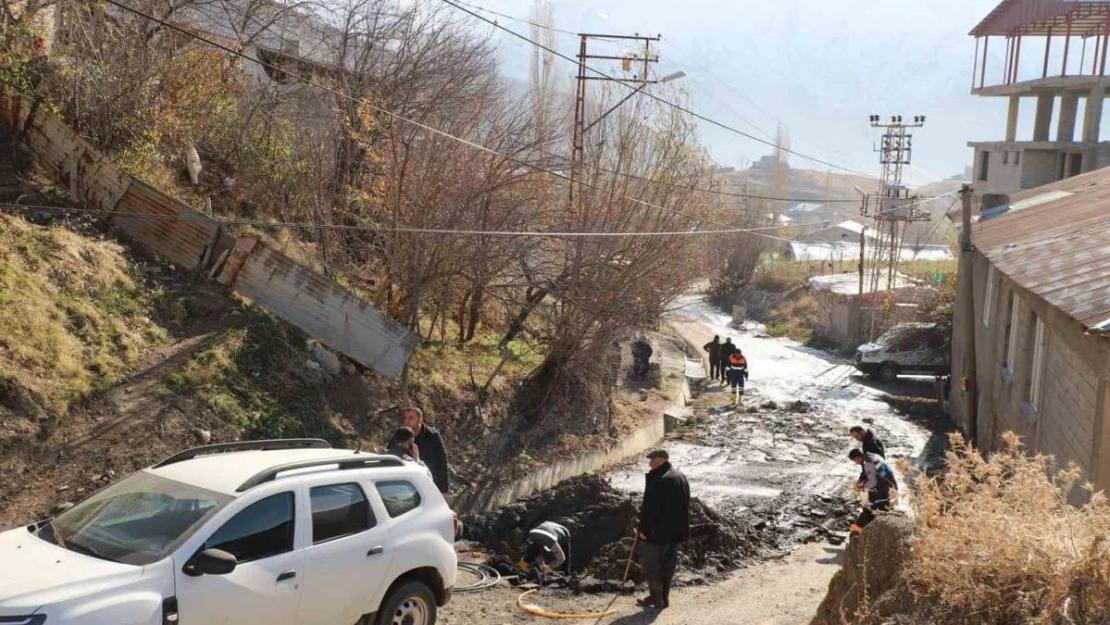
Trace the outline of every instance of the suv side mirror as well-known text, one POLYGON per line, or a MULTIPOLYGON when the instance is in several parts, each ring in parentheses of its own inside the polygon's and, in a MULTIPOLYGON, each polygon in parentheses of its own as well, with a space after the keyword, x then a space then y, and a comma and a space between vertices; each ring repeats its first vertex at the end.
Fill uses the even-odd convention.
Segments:
POLYGON ((225 551, 217 549, 208 549, 198 553, 185 565, 183 572, 190 576, 213 575, 225 575, 234 571, 237 565, 237 560, 235 556, 225 551))

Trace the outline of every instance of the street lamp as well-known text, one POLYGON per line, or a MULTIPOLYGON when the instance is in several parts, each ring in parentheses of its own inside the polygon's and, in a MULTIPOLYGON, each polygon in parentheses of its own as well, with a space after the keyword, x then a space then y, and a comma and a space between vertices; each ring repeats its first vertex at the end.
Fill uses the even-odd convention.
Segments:
POLYGON ((613 112, 627 101, 645 89, 648 85, 658 83, 660 84, 678 80, 686 76, 686 72, 680 70, 664 76, 657 81, 645 82, 601 115, 594 121, 584 128, 582 132, 583 136, 589 130, 613 112))

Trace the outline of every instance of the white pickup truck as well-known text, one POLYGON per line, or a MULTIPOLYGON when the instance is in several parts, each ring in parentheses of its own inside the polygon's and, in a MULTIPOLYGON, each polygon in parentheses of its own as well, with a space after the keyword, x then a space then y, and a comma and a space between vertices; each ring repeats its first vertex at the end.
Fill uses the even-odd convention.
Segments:
POLYGON ((949 358, 945 348, 946 342, 942 331, 936 324, 924 323, 904 323, 896 325, 874 341, 858 347, 855 358, 855 367, 866 375, 887 382, 893 382, 901 375, 928 375, 940 377, 949 375, 949 358))
POLYGON ((299 439, 212 445, 185 451, 106 487, 54 518, 0 534, 0 625, 434 625, 438 611, 451 597, 458 565, 453 544, 458 521, 423 468, 391 456, 332 449, 323 440, 299 439))

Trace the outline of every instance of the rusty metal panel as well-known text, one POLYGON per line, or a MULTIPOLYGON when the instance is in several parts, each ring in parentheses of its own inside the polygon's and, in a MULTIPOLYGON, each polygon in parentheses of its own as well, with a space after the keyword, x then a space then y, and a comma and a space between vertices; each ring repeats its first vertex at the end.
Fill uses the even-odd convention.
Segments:
POLYGON ((171 198, 137 180, 133 180, 119 203, 118 212, 111 220, 125 235, 176 264, 189 269, 198 268, 207 248, 217 237, 218 223, 180 201, 171 198))
POLYGON ((357 362, 391 378, 399 375, 416 345, 417 338, 404 327, 385 317, 374 308, 329 279, 298 263, 284 254, 258 242, 236 275, 234 285, 239 294, 270 310, 284 320, 357 362))
POLYGON ((1071 194, 1027 209, 1009 212, 981 221, 973 230, 973 243, 995 267, 1017 283, 1088 327, 1094 327, 1110 318, 1110 219, 1110 170, 1100 170, 1014 195, 1016 200, 1027 200, 1052 191, 1067 191, 1071 194))
POLYGON ((34 109, 31 103, 9 87, 3 86, 0 90, 0 116, 7 127, 21 136, 35 154, 37 160, 59 184, 68 190, 71 200, 78 204, 104 211, 112 211, 129 186, 130 179, 121 168, 102 155, 88 142, 83 139, 56 117, 41 109, 34 109))

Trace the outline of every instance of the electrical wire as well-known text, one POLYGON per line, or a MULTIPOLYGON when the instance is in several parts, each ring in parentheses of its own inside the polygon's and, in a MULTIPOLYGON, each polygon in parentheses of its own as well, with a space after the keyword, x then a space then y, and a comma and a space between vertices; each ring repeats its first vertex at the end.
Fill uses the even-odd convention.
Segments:
MULTIPOLYGON (((109 4, 162 25, 174 31, 202 42, 237 57, 257 64, 265 68, 281 72, 305 84, 328 92, 350 101, 364 105, 382 114, 423 129, 475 149, 504 159, 554 177, 585 187, 607 193, 611 191, 601 186, 574 180, 567 174, 549 169, 510 155, 502 153, 483 145, 411 119, 362 99, 357 98, 252 57, 200 35, 156 17, 116 0, 104 0, 109 4)), ((705 219, 696 217, 637 198, 621 194, 620 198, 644 206, 664 211, 680 217, 716 225, 723 225, 705 219)))
POLYGON ((460 593, 466 593, 483 591, 494 587, 503 579, 499 571, 485 564, 458 562, 456 567, 461 571, 465 571, 479 576, 479 581, 475 583, 467 585, 456 585, 453 592, 460 593))
MULTIPOLYGON (((27 211, 59 212, 123 217, 128 218, 188 222, 214 223, 224 226, 250 226, 262 228, 299 228, 303 229, 421 234, 518 237, 563 238, 589 237, 596 238, 646 237, 659 236, 698 236, 730 234, 748 234, 774 240, 787 242, 792 240, 763 233, 767 231, 794 228, 797 225, 777 225, 752 228, 738 228, 730 227, 708 230, 614 232, 610 231, 523 231, 447 229, 405 227, 380 227, 286 221, 270 221, 243 219, 231 219, 203 216, 194 217, 172 214, 156 214, 97 209, 9 203, 0 203, 0 208, 27 211)), ((892 212, 905 210, 923 203, 958 193, 958 190, 939 195, 920 199, 871 215, 877 217, 892 212)), ((705 220, 722 226, 714 221, 705 220)))
MULTIPOLYGON (((722 84, 725 88, 748 103, 762 113, 778 123, 782 122, 781 118, 764 109, 740 91, 715 74, 699 61, 695 60, 693 56, 682 51, 679 45, 672 40, 663 38, 662 42, 672 47, 679 56, 685 58, 690 65, 698 68, 711 78, 722 84)), ((580 34, 536 22, 497 11, 462 0, 452 0, 457 3, 479 11, 520 23, 552 32, 577 38, 580 34)), ((709 95, 734 114, 738 118, 757 132, 773 141, 771 134, 748 119, 733 107, 730 103, 723 99, 715 97, 710 90, 705 89, 709 95)), ((833 151, 815 143, 802 138, 803 141, 828 154, 834 155, 833 151)), ((605 41, 618 42, 614 39, 609 39, 602 36, 590 38, 605 41)), ((779 199, 777 198, 754 198, 758 199, 779 199)))
POLYGON ((378 227, 337 224, 320 224, 308 222, 272 221, 241 219, 230 219, 202 216, 191 217, 182 215, 139 213, 97 209, 0 203, 0 207, 17 210, 28 211, 62 212, 103 215, 142 219, 188 222, 215 223, 224 226, 251 226, 263 228, 293 228, 366 232, 376 232, 470 236, 530 237, 553 238, 608 238, 674 236, 699 236, 729 234, 746 234, 784 241, 789 240, 760 233, 762 231, 795 227, 788 225, 770 226, 755 228, 734 228, 707 230, 663 231, 637 231, 625 232, 603 231, 498 231, 401 227, 378 227))
MULTIPOLYGON (((642 94, 647 97, 681 112, 725 130, 804 159, 839 170, 856 175, 871 177, 866 174, 831 162, 816 158, 789 148, 761 138, 694 111, 688 108, 645 90, 640 90, 642 94)), ((558 57, 578 65, 579 61, 550 47, 536 41, 458 4, 453 0, 441 0, 442 2, 527 42, 558 57)), ((626 81, 614 77, 585 64, 586 69, 603 78, 608 79, 623 85, 629 89, 638 90, 626 81)))

